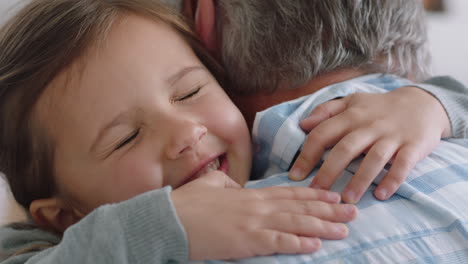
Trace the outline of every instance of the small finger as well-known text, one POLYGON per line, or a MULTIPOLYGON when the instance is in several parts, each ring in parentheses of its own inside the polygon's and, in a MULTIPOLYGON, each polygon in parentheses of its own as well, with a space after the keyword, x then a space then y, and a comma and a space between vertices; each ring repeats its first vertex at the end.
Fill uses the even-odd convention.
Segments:
POLYGON ((394 160, 388 173, 380 183, 376 189, 374 193, 377 198, 381 200, 385 200, 395 193, 396 191, 404 181, 411 170, 416 164, 424 155, 419 155, 418 148, 410 145, 406 145, 399 150, 394 160))
POLYGON ((354 219, 357 215, 357 209, 354 205, 348 204, 331 204, 321 201, 308 201, 286 200, 279 200, 281 201, 276 201, 274 205, 271 205, 271 212, 284 212, 312 216, 316 217, 320 219, 332 222, 348 222, 354 219))
POLYGON ((323 121, 332 117, 344 111, 347 105, 345 99, 338 99, 336 100, 332 100, 321 104, 314 109, 309 116, 300 122, 301 128, 306 132, 310 131, 319 124, 323 121))
POLYGON ((319 238, 336 240, 345 238, 348 234, 348 229, 345 224, 332 222, 323 220, 316 217, 297 214, 285 213, 276 213, 265 217, 269 218, 264 223, 266 228, 282 232, 294 234, 302 236, 313 237, 319 237, 319 238))
POLYGON ((254 255, 266 256, 278 253, 281 254, 302 254, 311 253, 317 251, 321 246, 321 239, 314 237, 308 237, 300 236, 293 234, 281 232, 274 230, 259 230, 255 235, 250 241, 254 242, 251 246, 254 250, 254 255))
POLYGON ((340 196, 338 193, 325 190, 320 190, 312 189, 305 187, 269 187, 265 188, 245 190, 251 193, 255 197, 264 200, 319 200, 325 202, 332 203, 336 203, 340 202, 340 196))
POLYGON ((366 190, 371 184, 376 177, 382 170, 387 163, 398 149, 398 144, 392 140, 383 140, 377 142, 372 146, 363 160, 357 171, 343 192, 342 198, 347 203, 356 203, 359 201, 366 190))
POLYGON ((322 189, 330 189, 339 176, 352 160, 362 154, 365 149, 375 141, 375 133, 369 130, 358 129, 345 136, 342 140, 335 145, 332 149, 314 178, 311 183, 311 187, 322 189))
POLYGON ((319 125, 309 133, 300 154, 292 166, 289 176, 291 180, 304 180, 316 165, 327 148, 333 145, 346 135, 351 128, 351 125, 349 119, 345 119, 341 114, 325 121, 319 125))
POLYGON ((314 144, 312 139, 308 137, 305 142, 302 150, 297 158, 294 163, 290 171, 289 175, 289 179, 296 181, 304 180, 317 164, 319 161, 325 150, 322 146, 318 144, 314 144))

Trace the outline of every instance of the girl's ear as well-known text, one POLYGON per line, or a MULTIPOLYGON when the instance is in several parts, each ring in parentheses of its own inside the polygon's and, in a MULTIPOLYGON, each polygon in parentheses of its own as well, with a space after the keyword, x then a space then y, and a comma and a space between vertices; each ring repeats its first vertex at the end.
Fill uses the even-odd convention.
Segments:
POLYGON ((213 56, 217 58, 219 50, 218 39, 216 32, 216 12, 214 0, 184 0, 184 11, 186 16, 194 20, 195 29, 204 45, 213 56))
POLYGON ((64 203, 62 199, 58 198, 50 198, 46 199, 34 200, 31 204, 29 210, 31 215, 36 223, 42 228, 60 233, 62 233, 70 226, 74 224, 80 220, 84 216, 78 210, 69 207, 64 203))

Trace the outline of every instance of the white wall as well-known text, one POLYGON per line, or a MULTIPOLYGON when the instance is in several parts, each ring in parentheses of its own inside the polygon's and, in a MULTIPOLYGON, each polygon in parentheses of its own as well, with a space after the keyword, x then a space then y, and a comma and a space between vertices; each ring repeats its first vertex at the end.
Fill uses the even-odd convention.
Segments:
POLYGON ((468 0, 446 0, 446 12, 441 14, 433 13, 428 15, 429 40, 433 59, 432 61, 433 71, 434 74, 443 75, 447 74, 455 77, 466 85, 468 85, 468 0))
POLYGON ((23 0, 0 0, 0 24, 4 22, 14 9, 14 7, 18 5, 20 3, 25 1, 23 0))

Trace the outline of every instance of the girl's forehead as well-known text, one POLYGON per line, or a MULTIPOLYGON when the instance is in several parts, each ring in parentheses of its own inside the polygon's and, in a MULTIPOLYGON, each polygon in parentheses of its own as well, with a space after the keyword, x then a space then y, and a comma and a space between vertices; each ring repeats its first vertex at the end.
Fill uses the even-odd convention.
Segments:
POLYGON ((201 64, 188 43, 168 25, 160 21, 153 20, 142 16, 134 15, 126 15, 117 21, 113 25, 105 37, 99 40, 93 40, 85 52, 59 73, 48 86, 45 93, 52 95, 51 98, 58 97, 58 101, 63 101, 64 94, 78 92, 79 86, 83 86, 85 79, 91 75, 102 75, 108 73, 116 72, 124 74, 124 70, 142 73, 133 66, 146 67, 144 66, 153 67, 153 71, 158 68, 164 70, 168 74, 188 65, 201 64))

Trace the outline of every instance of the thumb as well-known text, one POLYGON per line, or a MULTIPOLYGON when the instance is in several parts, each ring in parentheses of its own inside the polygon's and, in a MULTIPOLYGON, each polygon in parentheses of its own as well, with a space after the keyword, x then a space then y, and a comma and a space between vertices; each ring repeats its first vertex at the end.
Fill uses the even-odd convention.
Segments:
POLYGON ((213 171, 207 173, 198 180, 213 187, 224 188, 241 188, 241 185, 240 185, 227 175, 224 173, 220 171, 213 171))

